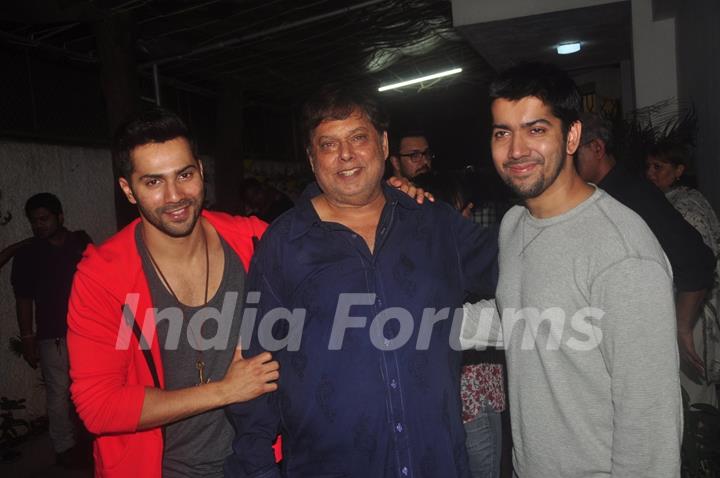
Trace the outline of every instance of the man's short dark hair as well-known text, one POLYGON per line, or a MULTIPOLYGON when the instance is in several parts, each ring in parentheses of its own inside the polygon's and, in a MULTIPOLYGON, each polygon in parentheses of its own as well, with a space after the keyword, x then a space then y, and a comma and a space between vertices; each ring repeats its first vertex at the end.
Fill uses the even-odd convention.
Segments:
POLYGON ((417 129, 410 130, 406 130, 400 131, 395 134, 390 134, 389 144, 389 148, 390 154, 397 156, 400 151, 400 145, 403 139, 411 137, 420 137, 425 138, 429 145, 430 142, 427 134, 423 130, 417 129))
POLYGON ((389 123, 385 110, 375 96, 360 90, 339 85, 329 85, 322 88, 308 99, 303 106, 301 120, 307 149, 311 146, 313 132, 320 123, 326 120, 342 120, 348 118, 355 109, 359 110, 366 115, 379 134, 387 131, 389 123))
POLYGON ((45 208, 51 213, 57 216, 63 213, 61 202, 53 193, 43 192, 34 195, 27 200, 25 206, 25 214, 29 219, 31 212, 41 208, 45 208))
POLYGON ((140 146, 153 143, 161 143, 178 138, 185 138, 189 143, 195 155, 195 146, 186 125, 180 117, 171 111, 161 108, 153 108, 136 114, 118 128, 114 137, 112 149, 113 162, 116 166, 120 177, 129 178, 133 170, 131 154, 134 149, 140 146))
POLYGON ((502 99, 517 101, 527 97, 536 97, 549 106, 554 116, 561 119, 563 134, 566 135, 571 125, 578 120, 581 109, 581 97, 574 82, 565 71, 551 64, 545 63, 534 62, 530 63, 522 63, 512 67, 501 73, 490 85, 489 94, 491 100, 502 99))
POLYGON ((615 154, 615 146, 612 123, 597 113, 586 112, 582 112, 580 116, 580 120, 582 124, 581 144, 587 144, 593 140, 598 139, 602 140, 605 146, 605 150, 607 154, 615 154))

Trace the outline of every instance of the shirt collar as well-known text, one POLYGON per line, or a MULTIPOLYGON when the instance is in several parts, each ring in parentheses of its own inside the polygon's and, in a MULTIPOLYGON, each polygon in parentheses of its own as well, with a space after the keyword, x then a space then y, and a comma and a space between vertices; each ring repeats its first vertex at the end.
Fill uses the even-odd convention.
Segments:
MULTIPOLYGON (((312 204, 311 200, 320 195, 322 191, 316 182, 312 182, 304 190, 295 206, 295 212, 289 233, 290 240, 294 240, 308 232, 310 228, 322 222, 312 204)), ((387 202, 385 207, 398 205, 406 209, 418 209, 418 205, 414 198, 409 197, 408 195, 388 185, 383 181, 381 185, 387 202)))

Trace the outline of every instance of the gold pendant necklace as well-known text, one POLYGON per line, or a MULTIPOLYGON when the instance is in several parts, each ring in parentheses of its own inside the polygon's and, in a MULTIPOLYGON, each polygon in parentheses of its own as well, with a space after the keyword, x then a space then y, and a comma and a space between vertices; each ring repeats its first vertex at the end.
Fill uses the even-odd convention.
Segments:
MULTIPOLYGON (((197 354, 196 364, 195 365, 198 372, 198 382, 195 386, 199 386, 210 382, 210 378, 205 378, 205 364, 203 360, 202 352, 199 348, 199 342, 188 321, 188 328, 195 342, 195 347, 197 354)), ((145 239, 144 227, 141 232, 145 244, 145 248, 152 263, 162 281, 175 300, 178 304, 182 304, 154 258, 145 239)), ((205 247, 206 269, 204 300, 203 306, 206 306, 208 302, 209 284, 209 250, 207 236, 201 223, 200 226, 205 247)))

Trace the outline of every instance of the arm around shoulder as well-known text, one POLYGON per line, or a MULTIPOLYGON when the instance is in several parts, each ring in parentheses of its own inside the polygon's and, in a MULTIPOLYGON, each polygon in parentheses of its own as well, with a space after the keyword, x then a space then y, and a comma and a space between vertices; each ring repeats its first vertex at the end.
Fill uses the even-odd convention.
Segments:
POLYGON ((476 303, 465 303, 463 306, 463 319, 461 329, 460 343, 462 350, 467 350, 472 349, 483 350, 490 347, 504 348, 503 334, 500 314, 496 307, 496 301, 494 300, 482 300, 476 303))
POLYGON ((498 265, 498 227, 494 226, 488 227, 483 227, 463 217, 459 214, 453 214, 453 226, 456 236, 459 265, 463 273, 466 292, 472 293, 481 297, 493 297, 496 290, 499 272, 498 265))

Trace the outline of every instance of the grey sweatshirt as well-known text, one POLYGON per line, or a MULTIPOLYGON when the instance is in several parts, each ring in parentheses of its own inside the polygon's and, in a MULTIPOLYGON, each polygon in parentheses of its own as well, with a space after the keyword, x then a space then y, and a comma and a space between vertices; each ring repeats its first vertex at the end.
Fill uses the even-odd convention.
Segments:
POLYGON ((525 207, 513 207, 503 219, 500 232, 500 274, 496 302, 503 321, 481 304, 466 305, 462 344, 467 347, 503 343, 506 348, 516 475, 521 477, 554 478, 608 477, 649 478, 679 477, 682 414, 671 269, 661 247, 641 218, 598 188, 591 197, 567 213, 547 219, 534 219, 525 207))

